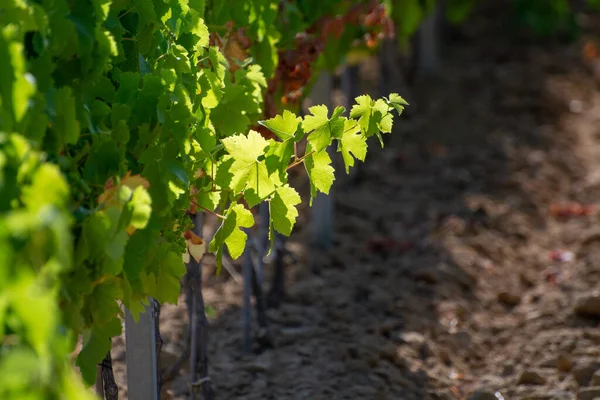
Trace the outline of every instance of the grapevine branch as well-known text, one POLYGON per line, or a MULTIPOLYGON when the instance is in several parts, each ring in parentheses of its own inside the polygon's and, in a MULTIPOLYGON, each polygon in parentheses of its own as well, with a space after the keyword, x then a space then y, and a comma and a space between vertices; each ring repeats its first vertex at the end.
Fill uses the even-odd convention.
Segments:
POLYGON ((106 400, 118 400, 118 387, 115 381, 113 370, 112 361, 110 350, 100 365, 101 367, 101 375, 102 383, 104 394, 106 400))
POLYGON ((308 157, 315 153, 314 149, 313 151, 312 149, 311 151, 300 158, 297 159, 289 165, 288 166, 286 169, 286 171, 298 165, 303 163, 308 157))
POLYGON ((226 217, 211 210, 199 204, 192 200, 190 200, 190 203, 211 214, 219 218, 220 219, 224 220, 226 217))

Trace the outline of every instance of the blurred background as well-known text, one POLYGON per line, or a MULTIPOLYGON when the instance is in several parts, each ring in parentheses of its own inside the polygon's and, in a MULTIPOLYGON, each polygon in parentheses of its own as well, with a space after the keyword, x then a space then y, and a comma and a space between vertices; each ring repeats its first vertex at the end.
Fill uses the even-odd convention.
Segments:
MULTIPOLYGON (((235 265, 217 277, 209 259, 204 262, 204 297, 210 324, 209 357, 213 384, 219 399, 574 399, 600 398, 600 299, 595 291, 600 274, 600 230, 594 208, 600 192, 600 61, 597 48, 600 38, 600 15, 595 11, 598 1, 535 0, 490 1, 448 0, 443 7, 431 1, 394 1, 396 39, 383 39, 379 52, 355 54, 348 64, 322 81, 320 91, 338 105, 363 92, 375 96, 397 91, 410 103, 382 150, 372 141, 366 163, 350 178, 341 175, 333 197, 334 227, 330 250, 314 246, 311 213, 302 208, 296 230, 286 245, 296 260, 286 257, 286 300, 266 311, 273 333, 273 348, 259 349, 251 357, 242 353, 240 268, 235 265)), ((164 305, 161 316, 162 359, 167 364, 182 351, 187 322, 185 302, 177 306, 164 305)), ((114 339, 113 361, 122 396, 126 397, 123 337, 114 339)), ((181 376, 165 386, 165 398, 188 398, 185 365, 181 376)), ((297 177, 297 185, 305 195, 308 183, 297 177)), ((268 283, 274 269, 266 270, 268 283)))

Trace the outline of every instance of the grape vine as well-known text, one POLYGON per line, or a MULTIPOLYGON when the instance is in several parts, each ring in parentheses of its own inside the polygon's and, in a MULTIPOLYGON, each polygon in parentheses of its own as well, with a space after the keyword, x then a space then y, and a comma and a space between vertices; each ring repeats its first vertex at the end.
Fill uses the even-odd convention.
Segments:
MULTIPOLYGON (((297 37, 322 16, 350 9, 346 1, 283 1, 255 0, 242 2, 182 0, 67 1, 5 0, 0 7, 0 229, 0 398, 80 399, 93 398, 86 388, 96 380, 96 366, 110 350, 110 338, 121 333, 122 305, 138 316, 149 296, 170 304, 178 300, 185 259, 202 257, 206 245, 190 228, 188 215, 203 211, 218 215, 222 222, 209 247, 220 262, 224 245, 234 258, 242 255, 247 237, 243 230, 255 224, 250 208, 267 201, 270 207, 269 231, 289 235, 295 223, 300 196, 288 183, 288 170, 304 167, 310 180, 311 200, 319 190, 327 194, 335 178, 327 148, 335 144, 347 170, 366 156, 368 138, 392 132, 392 112, 401 113, 406 103, 397 93, 378 100, 360 95, 346 118, 342 106, 331 110, 317 104, 304 118, 287 109, 278 115, 266 111, 264 99, 284 53, 277 50, 293 44, 297 37), (84 382, 78 379, 71 360, 78 337, 83 338, 81 351, 74 356, 84 382), (306 141, 306 150, 299 155, 297 143, 306 141), (272 133, 268 138, 258 133, 259 127, 272 133)), ((345 50, 341 48, 326 65, 339 63, 345 50)), ((366 7, 372 11, 378 6, 371 2, 366 7)), ((324 57, 309 59, 317 65, 324 57)))

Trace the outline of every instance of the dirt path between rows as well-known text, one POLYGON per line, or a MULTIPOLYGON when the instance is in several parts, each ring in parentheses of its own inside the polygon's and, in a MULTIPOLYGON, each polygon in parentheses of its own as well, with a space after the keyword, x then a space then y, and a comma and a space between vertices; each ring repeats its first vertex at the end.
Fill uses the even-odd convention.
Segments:
MULTIPOLYGON (((596 216, 557 218, 548 213, 553 204, 569 201, 594 204, 600 194, 600 96, 595 79, 580 59, 582 44, 534 44, 509 38, 503 31, 505 22, 497 13, 484 14, 476 23, 468 23, 445 48, 443 77, 418 83, 414 89, 418 110, 414 118, 399 121, 392 141, 383 151, 372 148, 358 185, 337 192, 335 249, 328 255, 317 254, 307 245, 306 210, 289 245, 301 262, 289 268, 289 299, 278 309, 268 312, 276 348, 251 356, 242 355, 241 309, 242 287, 224 274, 216 279, 207 267, 205 302, 216 310, 210 321, 210 371, 218 399, 474 399, 590 399, 600 396, 600 298, 594 293, 600 278, 600 225, 596 216)), ((167 355, 179 353, 187 324, 183 300, 179 306, 165 306, 160 322, 167 355)), ((123 339, 117 337, 113 351, 117 378, 126 396, 123 339)), ((186 370, 169 389, 173 399, 187 399, 186 370)))

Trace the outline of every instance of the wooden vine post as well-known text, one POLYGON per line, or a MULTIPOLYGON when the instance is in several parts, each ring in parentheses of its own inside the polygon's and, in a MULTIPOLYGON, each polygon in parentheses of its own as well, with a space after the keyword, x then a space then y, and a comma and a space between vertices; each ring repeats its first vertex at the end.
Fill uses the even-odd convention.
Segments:
POLYGON ((440 67, 440 32, 442 17, 442 10, 440 2, 436 2, 431 12, 425 17, 420 26, 418 33, 418 69, 427 74, 438 74, 440 67))
MULTIPOLYGON (((333 247, 334 217, 334 204, 335 198, 334 187, 332 187, 328 196, 322 193, 318 193, 313 202, 311 210, 311 231, 314 244, 319 248, 327 251, 333 247)), ((332 100, 333 78, 331 74, 326 71, 323 71, 311 91, 310 99, 311 105, 323 104, 327 106, 331 111, 332 107, 332 100)), ((330 146, 327 150, 332 160, 335 160, 335 146, 330 146)))
POLYGON ((139 321, 135 322, 131 313, 125 309, 125 330, 127 375, 128 400, 159 400, 159 379, 157 345, 155 330, 157 322, 155 319, 157 316, 152 306, 154 300, 150 299, 150 304, 139 317, 139 321))

